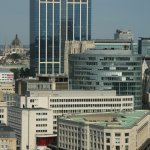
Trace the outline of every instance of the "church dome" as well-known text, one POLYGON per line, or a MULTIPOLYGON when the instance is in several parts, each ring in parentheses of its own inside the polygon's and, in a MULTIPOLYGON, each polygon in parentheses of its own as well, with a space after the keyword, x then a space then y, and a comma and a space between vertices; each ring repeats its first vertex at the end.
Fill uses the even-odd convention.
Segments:
POLYGON ((21 41, 19 39, 17 33, 16 36, 14 40, 12 42, 12 46, 15 47, 20 47, 21 45, 21 41))

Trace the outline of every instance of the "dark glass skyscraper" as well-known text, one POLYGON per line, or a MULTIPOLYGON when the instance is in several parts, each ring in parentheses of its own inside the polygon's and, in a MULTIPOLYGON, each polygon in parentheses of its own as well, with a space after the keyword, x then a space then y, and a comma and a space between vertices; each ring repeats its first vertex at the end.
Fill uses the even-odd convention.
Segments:
POLYGON ((30 0, 30 52, 31 50, 30 57, 30 68, 33 74, 35 73, 42 74, 59 74, 63 73, 64 69, 64 49, 66 40, 91 40, 91 0, 30 0))

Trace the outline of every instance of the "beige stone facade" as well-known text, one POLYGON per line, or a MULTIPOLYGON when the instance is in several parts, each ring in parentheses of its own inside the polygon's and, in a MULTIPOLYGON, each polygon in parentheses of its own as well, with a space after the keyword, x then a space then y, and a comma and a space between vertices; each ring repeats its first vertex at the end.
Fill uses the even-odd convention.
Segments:
POLYGON ((0 138, 0 145, 1 149, 6 150, 16 150, 16 138, 0 138))
POLYGON ((97 150, 102 150, 100 149, 107 150, 143 150, 143 145, 145 149, 150 141, 148 143, 148 141, 150 137, 150 111, 146 111, 142 110, 144 111, 138 111, 122 113, 107 113, 91 114, 72 116, 65 116, 60 118, 58 122, 58 142, 59 148, 62 148, 72 150, 76 149, 97 150))

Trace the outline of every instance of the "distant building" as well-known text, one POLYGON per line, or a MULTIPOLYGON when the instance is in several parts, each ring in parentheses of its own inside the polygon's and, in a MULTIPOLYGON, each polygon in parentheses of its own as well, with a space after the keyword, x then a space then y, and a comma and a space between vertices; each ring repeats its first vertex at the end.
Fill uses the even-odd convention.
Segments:
POLYGON ((7 125, 7 102, 3 101, 0 101, 0 124, 2 124, 2 123, 7 125))
POLYGON ((141 109, 142 105, 142 78, 141 69, 142 59, 140 55, 136 54, 134 54, 133 50, 109 50, 111 49, 105 50, 98 49, 94 48, 96 49, 91 49, 84 52, 85 53, 77 54, 70 54, 69 57, 69 79, 70 89, 79 90, 116 90, 118 96, 119 95, 134 95, 135 99, 134 100, 135 105, 134 105, 136 109, 141 109))
POLYGON ((112 113, 114 112, 104 113, 93 113, 89 114, 73 115, 61 116, 58 120, 58 147, 61 149, 75 150, 75 149, 98 150, 100 149, 105 150, 148 150, 150 147, 150 135, 149 131, 150 125, 150 112, 145 110, 129 112, 122 113, 124 112, 112 113))
POLYGON ((20 38, 19 40, 17 33, 15 37, 15 38, 12 42, 10 46, 11 47, 7 47, 7 45, 6 45, 4 50, 5 56, 9 55, 10 54, 15 54, 13 53, 20 54, 21 55, 26 54, 26 49, 24 49, 22 44, 21 43, 20 38))
POLYGON ((16 93, 23 96, 25 95, 27 91, 43 91, 60 90, 68 90, 69 86, 68 88, 68 76, 64 75, 46 75, 42 74, 44 75, 37 75, 37 77, 35 78, 22 79, 21 77, 21 79, 17 79, 15 83, 15 93, 16 93))
POLYGON ((8 107, 11 106, 16 106, 16 102, 19 98, 20 99, 19 95, 14 93, 3 93, 3 101, 5 101, 6 102, 8 107))
POLYGON ((0 91, 2 91, 4 93, 15 93, 15 82, 11 82, 13 83, 0 83, 0 91))
POLYGON ((96 39, 94 40, 95 46, 95 48, 101 50, 131 50, 135 53, 138 53, 137 48, 137 46, 138 48, 137 43, 133 42, 133 40, 129 39, 96 39))
POLYGON ((15 133, 11 127, 0 124, 0 146, 1 150, 16 150, 16 137, 15 133))
POLYGON ((64 58, 64 74, 67 75, 68 75, 68 58, 70 54, 75 54, 82 53, 86 50, 90 48, 95 48, 95 44, 93 39, 93 41, 77 41, 73 40, 75 41, 66 41, 65 43, 64 58))
POLYGON ((131 39, 129 40, 133 39, 133 36, 131 31, 127 30, 117 29, 115 34, 114 35, 114 39, 131 39))
POLYGON ((15 86, 14 77, 14 73, 8 70, 4 69, 0 69, 0 91, 4 92, 2 93, 8 93, 6 92, 10 93, 14 93, 15 91, 15 86))
POLYGON ((0 69, 0 83, 5 83, 14 82, 14 73, 5 69, 0 69))
POLYGON ((140 39, 138 41, 138 53, 142 55, 144 57, 150 57, 150 36, 149 38, 147 37, 140 37, 140 39))

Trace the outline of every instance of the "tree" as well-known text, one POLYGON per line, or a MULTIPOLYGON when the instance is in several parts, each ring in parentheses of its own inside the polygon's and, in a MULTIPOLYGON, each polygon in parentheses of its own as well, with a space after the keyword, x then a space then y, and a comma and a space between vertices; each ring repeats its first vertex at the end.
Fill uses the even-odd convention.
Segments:
POLYGON ((9 70, 14 73, 14 79, 20 78, 19 77, 19 69, 18 69, 13 68, 9 70))
POLYGON ((7 58, 10 59, 14 60, 21 59, 21 56, 19 55, 20 54, 15 53, 7 55, 7 58))
POLYGON ((24 72, 24 76, 27 77, 31 76, 30 75, 30 69, 29 68, 25 68, 24 72))
POLYGON ((24 78, 23 77, 25 76, 25 72, 23 68, 21 68, 20 71, 20 77, 24 78))

